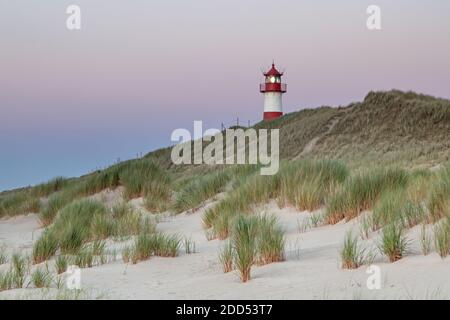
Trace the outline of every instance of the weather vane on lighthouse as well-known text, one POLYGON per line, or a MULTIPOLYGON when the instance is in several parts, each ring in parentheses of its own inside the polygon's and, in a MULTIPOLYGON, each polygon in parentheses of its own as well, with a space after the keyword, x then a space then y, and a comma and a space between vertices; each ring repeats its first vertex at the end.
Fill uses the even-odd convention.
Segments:
POLYGON ((283 75, 283 73, 278 71, 275 67, 275 63, 272 63, 272 68, 268 71, 262 74, 265 76, 265 83, 260 84, 260 92, 264 94, 264 120, 268 121, 269 120, 277 119, 283 115, 282 108, 282 94, 286 92, 286 84, 280 82, 283 75))

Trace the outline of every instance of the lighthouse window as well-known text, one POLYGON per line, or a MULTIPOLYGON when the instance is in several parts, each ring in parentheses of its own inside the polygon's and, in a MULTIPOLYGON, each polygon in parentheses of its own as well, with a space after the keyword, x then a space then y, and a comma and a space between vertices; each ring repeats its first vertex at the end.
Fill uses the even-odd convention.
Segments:
POLYGON ((272 76, 271 78, 270 76, 270 81, 271 83, 275 83, 276 81, 276 77, 272 76))

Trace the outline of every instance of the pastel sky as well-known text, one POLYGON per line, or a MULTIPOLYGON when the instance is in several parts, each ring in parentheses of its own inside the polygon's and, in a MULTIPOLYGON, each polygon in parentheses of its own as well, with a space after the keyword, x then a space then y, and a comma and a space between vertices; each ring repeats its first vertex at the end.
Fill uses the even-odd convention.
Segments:
POLYGON ((268 68, 273 60, 286 70, 284 79, 288 84, 288 91, 284 97, 284 112, 326 105, 344 105, 364 98, 368 91, 396 88, 415 91, 450 98, 450 0, 398 0, 342 0, 277 1, 269 0, 69 0, 30 1, 26 0, 0 0, 0 190, 43 182, 55 176, 76 176, 113 163, 117 158, 124 159, 170 144, 170 133, 177 128, 192 128, 194 120, 203 120, 205 128, 220 128, 221 121, 230 126, 238 116, 244 123, 260 121, 262 114, 262 98, 257 85, 262 81, 261 68, 268 68), (66 7, 71 4, 80 5, 82 15, 82 29, 77 31, 66 30, 66 7), (382 31, 369 31, 366 27, 366 9, 371 3, 381 7, 382 31))

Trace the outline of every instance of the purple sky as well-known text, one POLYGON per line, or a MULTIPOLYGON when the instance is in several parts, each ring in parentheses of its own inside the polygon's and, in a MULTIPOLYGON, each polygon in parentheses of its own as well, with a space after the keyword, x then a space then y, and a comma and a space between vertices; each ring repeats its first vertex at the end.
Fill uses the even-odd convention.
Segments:
POLYGON ((257 90, 262 79, 260 67, 268 68, 273 59, 282 68, 287 68, 284 79, 288 84, 288 91, 284 98, 284 112, 324 105, 343 105, 362 99, 368 91, 395 88, 415 91, 450 98, 450 2, 445 0, 362 1, 358 0, 336 1, 279 1, 143 0, 50 0, 44 1, 0 0, 0 190, 41 182, 57 175, 74 176, 111 164, 118 158, 124 159, 170 144, 170 134, 175 128, 184 127, 192 130, 192 120, 203 120, 206 127, 220 128, 221 121, 229 125, 238 117, 244 122, 260 120, 262 115, 262 97, 257 90), (66 7, 71 4, 80 5, 82 12, 82 30, 69 32, 65 27, 66 7), (366 7, 371 4, 380 5, 382 12, 382 31, 369 31, 366 27, 366 7))

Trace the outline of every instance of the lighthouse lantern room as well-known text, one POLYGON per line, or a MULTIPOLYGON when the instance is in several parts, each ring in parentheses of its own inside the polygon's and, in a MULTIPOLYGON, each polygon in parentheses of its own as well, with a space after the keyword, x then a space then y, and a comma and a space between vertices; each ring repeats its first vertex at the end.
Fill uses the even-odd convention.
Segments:
POLYGON ((282 94, 286 92, 286 84, 282 83, 281 80, 283 73, 278 71, 273 62, 272 67, 269 71, 264 73, 265 79, 265 83, 260 84, 260 92, 264 94, 264 115, 263 117, 266 121, 275 119, 280 117, 283 115, 282 108, 282 94))

